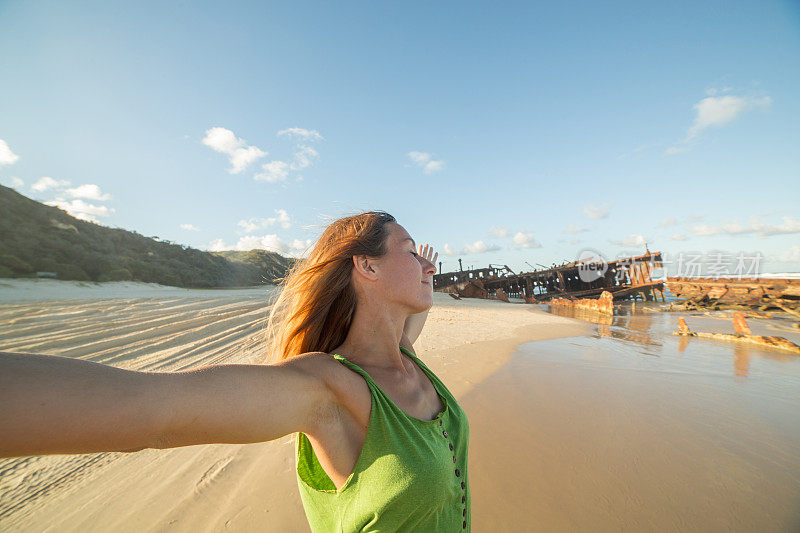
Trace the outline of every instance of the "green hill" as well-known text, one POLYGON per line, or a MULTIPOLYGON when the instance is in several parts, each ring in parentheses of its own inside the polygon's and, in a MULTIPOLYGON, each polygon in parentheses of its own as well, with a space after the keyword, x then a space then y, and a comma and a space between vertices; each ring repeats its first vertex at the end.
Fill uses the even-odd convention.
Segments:
POLYGON ((208 252, 144 236, 132 231, 108 227, 74 218, 62 210, 32 200, 7 187, 0 186, 0 277, 35 277, 37 272, 55 272, 58 279, 94 281, 116 281, 133 280, 182 287, 217 287, 250 286, 266 283, 277 283, 294 263, 295 259, 284 257, 274 252, 255 250, 244 252, 208 252))

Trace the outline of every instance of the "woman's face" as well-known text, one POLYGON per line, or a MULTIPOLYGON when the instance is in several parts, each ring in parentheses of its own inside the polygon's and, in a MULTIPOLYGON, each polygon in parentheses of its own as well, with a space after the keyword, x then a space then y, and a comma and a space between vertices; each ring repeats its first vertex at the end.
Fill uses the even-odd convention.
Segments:
POLYGON ((422 312, 430 308, 433 303, 433 287, 432 278, 436 271, 435 265, 418 254, 418 250, 416 244, 408 233, 401 225, 394 223, 389 223, 389 232, 386 243, 387 253, 378 260, 381 286, 384 290, 386 297, 391 301, 407 305, 412 314, 422 312))

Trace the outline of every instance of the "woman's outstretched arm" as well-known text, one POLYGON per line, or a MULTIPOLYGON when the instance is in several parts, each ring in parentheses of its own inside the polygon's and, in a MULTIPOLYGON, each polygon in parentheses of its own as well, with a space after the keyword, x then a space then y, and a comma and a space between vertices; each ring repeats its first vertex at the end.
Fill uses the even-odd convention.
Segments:
POLYGON ((272 440, 297 431, 313 432, 317 423, 330 413, 336 399, 320 375, 319 366, 314 364, 317 354, 307 354, 273 365, 215 365, 184 372, 164 373, 138 372, 72 358, 0 352, 0 457, 110 451, 134 452, 147 448, 166 448, 208 443, 248 443, 272 440))

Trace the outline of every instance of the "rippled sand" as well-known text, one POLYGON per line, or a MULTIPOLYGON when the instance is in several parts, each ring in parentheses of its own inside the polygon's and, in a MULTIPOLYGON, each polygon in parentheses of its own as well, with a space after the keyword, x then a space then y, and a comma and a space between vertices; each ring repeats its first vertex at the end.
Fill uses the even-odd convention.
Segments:
MULTIPOLYGON (((308 531, 295 480, 292 435, 274 441, 248 445, 210 445, 126 453, 38 456, 0 460, 0 531, 151 531, 169 529, 179 531, 308 531)), ((263 338, 268 309, 266 290, 196 291, 115 284, 88 287, 90 298, 79 284, 30 283, 0 290, 0 331, 0 350, 76 357, 130 369, 153 371, 175 371, 211 364, 253 362, 264 356, 263 338), (138 288, 149 297, 136 298, 138 288), (72 299, 47 300, 52 295, 72 299)), ((457 301, 436 292, 435 305, 415 349, 459 399, 507 362, 514 346, 526 340, 578 334, 588 330, 587 326, 571 319, 553 316, 527 306, 476 300, 457 301)), ((484 438, 473 430, 472 445, 484 438)))

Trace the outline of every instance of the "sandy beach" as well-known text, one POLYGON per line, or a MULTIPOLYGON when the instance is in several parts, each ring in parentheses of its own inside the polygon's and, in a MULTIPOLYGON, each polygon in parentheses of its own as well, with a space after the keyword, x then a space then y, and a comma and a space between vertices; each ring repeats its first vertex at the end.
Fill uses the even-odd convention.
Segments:
MULTIPOLYGON (((669 334, 675 315, 632 313, 601 325, 548 313, 538 306, 473 299, 456 300, 435 292, 435 303, 415 350, 440 377, 469 415, 471 434, 469 461, 475 531, 632 530, 720 531, 725 530, 792 531, 800 525, 800 357, 693 341, 683 346, 669 334)), ((0 460, 0 529, 10 531, 309 531, 296 487, 292 435, 275 441, 248 445, 209 445, 125 453, 25 457, 0 460)), ((112 283, 78 288, 50 281, 0 285, 0 350, 71 356, 137 370, 172 371, 219 363, 255 362, 264 356, 263 338, 268 309, 266 289, 195 291, 112 283)), ((725 328, 723 320, 691 316, 689 325, 725 328)), ((770 324, 751 323, 754 331, 770 324)))
MULTIPOLYGON (((295 480, 292 435, 262 444, 194 446, 169 450, 146 450, 132 454, 118 453, 29 457, 0 460, 0 527, 20 531, 40 531, 52 528, 62 531, 95 530, 148 531, 166 529, 186 531, 231 529, 241 531, 308 531, 295 480)), ((76 357, 136 370, 173 371, 211 364, 258 361, 264 355, 263 337, 268 309, 264 290, 194 291, 144 286, 145 298, 136 298, 136 284, 112 283, 87 287, 92 298, 83 297, 85 287, 49 281, 20 283, 0 292, 0 336, 3 350, 76 357), (62 298, 48 301, 48 294, 62 298)), ((444 294, 435 293, 435 305, 415 349, 459 399, 507 362, 515 345, 533 338, 580 334, 589 328, 575 321, 538 312, 527 306, 475 300, 456 301, 444 294)))

